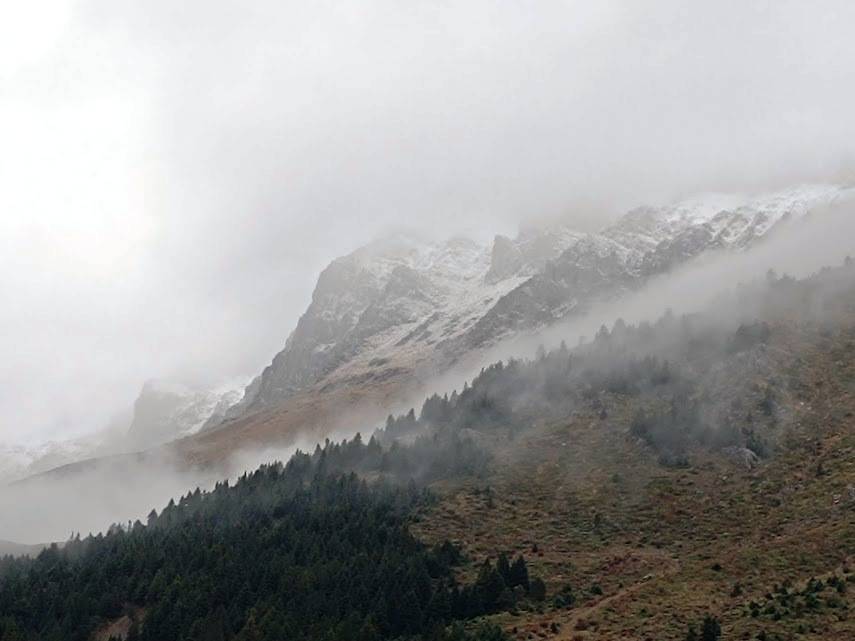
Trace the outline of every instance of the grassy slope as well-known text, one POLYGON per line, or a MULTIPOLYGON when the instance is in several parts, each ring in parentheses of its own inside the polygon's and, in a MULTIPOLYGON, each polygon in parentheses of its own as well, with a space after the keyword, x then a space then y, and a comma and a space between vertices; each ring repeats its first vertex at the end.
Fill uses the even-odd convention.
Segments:
POLYGON ((764 364, 723 373, 720 394, 741 392, 752 403, 774 371, 781 390, 778 411, 785 423, 776 455, 751 471, 719 454, 694 451, 691 469, 667 469, 657 464, 655 455, 627 433, 635 400, 608 398, 609 417, 602 421, 594 411, 583 411, 561 423, 534 426, 515 442, 498 442, 493 477, 439 487, 443 499, 413 525, 420 536, 431 543, 449 537, 462 545, 475 564, 498 551, 526 554, 534 573, 546 579, 549 596, 541 611, 522 611, 495 617, 515 638, 683 640, 687 626, 711 612, 721 619, 725 639, 754 639, 761 630, 784 639, 855 639, 855 582, 843 596, 830 588, 820 594, 820 608, 797 616, 748 615, 748 604, 753 600, 764 606, 774 585, 789 580, 799 590, 810 577, 848 576, 855 559, 855 425, 855 321, 848 330, 827 335, 818 328, 795 324, 776 327, 764 364), (552 596, 567 584, 573 587, 577 602, 571 609, 552 607, 552 596), (594 583, 602 587, 602 596, 591 592, 594 583))

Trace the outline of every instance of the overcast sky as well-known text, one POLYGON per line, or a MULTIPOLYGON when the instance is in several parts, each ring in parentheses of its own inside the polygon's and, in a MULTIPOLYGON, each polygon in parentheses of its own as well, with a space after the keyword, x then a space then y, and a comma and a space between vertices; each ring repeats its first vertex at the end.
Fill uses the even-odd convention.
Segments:
POLYGON ((855 5, 850 2, 562 2, 238 1, 204 0, 31 0, 0 5, 0 441, 35 441, 90 432, 132 402, 145 378, 164 377, 205 384, 256 373, 277 352, 308 302, 318 272, 329 260, 396 226, 438 234, 512 232, 521 222, 564 216, 588 228, 636 203, 668 201, 697 191, 758 189, 811 180, 851 180, 855 157, 855 5))

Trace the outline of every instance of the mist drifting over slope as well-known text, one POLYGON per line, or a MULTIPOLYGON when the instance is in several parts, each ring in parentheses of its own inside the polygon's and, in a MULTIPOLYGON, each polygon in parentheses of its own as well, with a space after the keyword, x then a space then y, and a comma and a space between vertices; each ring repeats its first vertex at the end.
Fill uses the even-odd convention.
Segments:
POLYGON ((0 440, 34 443, 92 432, 131 404, 143 381, 157 376, 205 386, 259 370, 276 351, 309 299, 314 276, 332 259, 395 227, 407 227, 444 237, 461 232, 511 234, 520 223, 561 217, 590 230, 638 203, 662 203, 704 190, 751 191, 812 180, 837 181, 851 179, 853 152, 853 45, 848 28, 855 10, 849 3, 748 5, 732 1, 692 7, 670 1, 643 8, 623 2, 545 2, 533 9, 509 2, 405 5, 380 0, 352 6, 312 3, 153 2, 42 0, 2 10, 0 129, 0 287, 9 303, 0 320, 0 440))
MULTIPOLYGON (((589 341, 603 324, 611 328, 619 317, 630 324, 657 320, 668 308, 677 314, 714 311, 705 318, 709 325, 720 319, 722 332, 731 331, 751 310, 733 309, 731 295, 738 284, 764 280, 769 270, 804 278, 826 266, 839 265, 855 253, 851 239, 855 237, 855 212, 851 198, 847 197, 794 223, 745 252, 708 253, 666 275, 653 279, 639 291, 612 302, 596 305, 572 321, 522 336, 479 354, 456 369, 428 381, 419 392, 385 408, 390 413, 402 414, 412 407, 420 408, 426 396, 459 390, 476 375, 479 369, 501 359, 533 357, 539 345, 555 348, 562 340, 573 347, 582 337, 589 341), (729 301, 725 307, 715 307, 719 300, 729 301)), ((210 488, 217 479, 236 476, 265 462, 287 459, 298 447, 311 451, 316 441, 307 435, 286 447, 248 447, 233 451, 225 467, 189 468, 167 449, 152 450, 145 454, 115 457, 61 470, 0 489, 0 509, 9 517, 0 523, 0 538, 30 543, 65 539, 71 531, 102 531, 112 523, 142 518, 154 507, 158 507, 196 487, 210 488)), ((330 438, 349 438, 359 431, 366 437, 381 425, 375 417, 367 418, 357 408, 343 413, 330 438)), ((651 347, 654 356, 664 357, 651 347)))
POLYGON ((421 396, 460 387, 483 367, 502 359, 532 357, 539 347, 555 348, 563 341, 570 345, 592 338, 604 323, 609 327, 618 319, 633 323, 653 320, 669 309, 678 314, 693 313, 708 307, 719 297, 730 292, 739 284, 764 278, 769 270, 799 278, 803 278, 825 267, 842 264, 848 256, 855 257, 855 245, 852 240, 855 229, 855 190, 849 189, 842 192, 840 197, 827 206, 820 207, 804 218, 787 225, 746 251, 709 251, 665 273, 653 277, 637 291, 597 302, 584 311, 562 322, 534 331, 524 332, 487 349, 475 352, 451 371, 435 377, 413 397, 402 400, 398 407, 399 411, 410 405, 419 405, 421 396))

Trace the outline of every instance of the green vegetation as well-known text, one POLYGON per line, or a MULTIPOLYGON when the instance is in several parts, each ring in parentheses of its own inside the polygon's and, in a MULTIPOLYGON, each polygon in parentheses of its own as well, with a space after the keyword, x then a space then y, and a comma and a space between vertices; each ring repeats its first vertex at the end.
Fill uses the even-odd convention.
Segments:
POLYGON ((147 519, 47 550, 35 559, 0 559, 0 641, 108 641, 110 635, 140 641, 261 641, 285 639, 379 641, 496 641, 506 638, 654 638, 694 641, 745 639, 849 638, 853 522, 855 429, 853 293, 833 271, 804 282, 783 278, 737 294, 744 315, 721 317, 665 315, 655 323, 630 326, 620 322, 572 351, 563 346, 532 360, 493 364, 459 392, 427 399, 420 411, 393 417, 365 443, 361 436, 296 454, 285 464, 272 464, 208 492, 193 491, 147 519), (776 324, 752 317, 761 310, 795 309, 823 312, 776 324), (740 460, 716 454, 729 446, 756 454, 740 460))
POLYGON ((103 623, 127 615, 134 620, 128 637, 142 641, 199 640, 335 639, 368 641, 397 638, 453 639, 498 639, 498 632, 487 627, 465 635, 460 629, 445 630, 454 618, 469 618, 511 606, 517 598, 511 590, 519 584, 527 590, 527 573, 523 559, 500 571, 487 563, 473 586, 457 586, 450 569, 460 558, 450 543, 428 549, 409 534, 406 521, 414 508, 432 499, 423 490, 380 483, 369 484, 352 473, 328 472, 329 467, 366 467, 375 448, 353 441, 326 447, 313 456, 298 454, 286 464, 268 465, 240 478, 234 486, 222 482, 211 493, 196 491, 167 506, 159 515, 152 511, 147 523, 111 528, 107 535, 70 540, 64 548, 51 547, 33 560, 4 558, 0 564, 0 635, 1 641, 85 641, 103 623))
POLYGON ((536 420, 564 418, 580 408, 592 409, 602 421, 608 420, 607 399, 621 398, 636 401, 639 407, 630 432, 656 451, 663 466, 688 467, 688 450, 699 445, 718 449, 726 447, 753 447, 766 455, 765 444, 756 436, 756 430, 774 421, 774 406, 770 389, 758 403, 758 419, 751 418, 751 430, 719 425, 714 410, 715 401, 701 393, 703 377, 726 354, 745 350, 768 339, 768 326, 736 324, 729 330, 698 315, 679 318, 667 313, 654 324, 644 323, 632 327, 619 320, 611 332, 603 326, 594 340, 571 351, 564 345, 547 353, 543 349, 535 360, 500 362, 485 368, 462 391, 426 399, 418 416, 413 409, 399 417, 389 416, 378 438, 385 443, 394 443, 396 439, 428 434, 442 438, 471 429, 483 433, 506 434, 512 439, 524 433, 536 420))
POLYGON ((811 577, 801 590, 794 588, 791 582, 787 581, 777 585, 761 599, 749 601, 745 615, 755 619, 763 619, 774 621, 785 619, 806 623, 814 616, 826 611, 847 610, 848 606, 845 600, 847 589, 847 581, 834 573, 825 581, 811 577))
POLYGON ((706 615, 700 627, 700 633, 694 626, 690 626, 685 639, 687 641, 718 641, 721 636, 721 627, 717 619, 709 615, 706 615))

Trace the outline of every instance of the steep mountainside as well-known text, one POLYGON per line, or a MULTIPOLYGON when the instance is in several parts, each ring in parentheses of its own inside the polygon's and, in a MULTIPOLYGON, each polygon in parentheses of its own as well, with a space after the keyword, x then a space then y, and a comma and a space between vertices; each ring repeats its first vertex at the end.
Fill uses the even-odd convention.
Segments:
POLYGON ((370 436, 323 444, 204 491, 192 490, 145 519, 46 550, 35 560, 0 559, 0 639, 71 639, 276 641, 280 639, 458 641, 649 639, 668 641, 743 639, 762 641, 852 639, 855 551, 855 264, 851 261, 803 280, 773 277, 739 287, 703 312, 631 325, 619 321, 573 349, 563 346, 532 359, 495 362, 456 392, 426 398, 420 409, 392 417, 370 436))
POLYGON ((698 197, 662 208, 637 208, 598 234, 584 234, 563 227, 523 232, 515 239, 498 236, 489 248, 464 239, 426 245, 403 237, 378 241, 334 262, 320 276, 310 306, 274 361, 247 387, 244 398, 224 415, 231 420, 272 408, 312 387, 328 390, 341 385, 411 379, 419 367, 435 373, 465 355, 518 332, 546 326, 586 308, 594 301, 615 297, 642 284, 646 280, 710 249, 745 249, 780 226, 835 201, 852 191, 835 186, 814 184, 752 198, 716 194, 698 197))
MULTIPOLYGON (((515 239, 498 236, 489 248, 459 237, 443 243, 422 243, 402 236, 375 242, 335 261, 321 273, 311 304, 273 362, 245 388, 243 395, 231 389, 212 393, 143 392, 129 440, 138 450, 178 438, 167 448, 188 464, 227 467, 235 452, 289 446, 303 438, 310 442, 349 427, 355 415, 367 426, 377 422, 406 398, 422 393, 423 385, 456 364, 477 361, 483 351, 502 340, 535 331, 582 312, 598 301, 615 299, 642 286, 648 280, 709 250, 742 251, 789 225, 823 214, 823 206, 851 198, 855 189, 816 184, 755 197, 704 195, 664 207, 634 209, 599 233, 582 233, 563 227, 522 231, 515 239)), ((89 449, 80 456, 58 460, 56 465, 103 453, 89 449)))
MULTIPOLYGON (((698 633, 705 618, 714 619, 723 640, 855 639, 855 622, 852 618, 855 552, 855 272, 849 269, 817 276, 812 283, 831 286, 820 296, 786 278, 772 284, 772 297, 756 308, 759 291, 746 291, 742 298, 752 323, 740 325, 723 350, 697 333, 694 321, 675 323, 667 334, 683 345, 680 360, 671 361, 672 380, 690 371, 699 378, 685 405, 674 386, 647 366, 640 371, 654 374, 648 383, 632 375, 629 386, 618 368, 602 384, 583 385, 582 398, 562 417, 539 412, 521 431, 481 437, 495 452, 492 474, 443 486, 443 499, 423 513, 414 528, 426 542, 452 539, 471 557, 470 573, 498 550, 529 555, 530 572, 547 580, 547 607, 522 609, 495 617, 515 640, 701 639, 698 633), (662 456, 665 444, 680 443, 685 457, 662 456)), ((631 341, 636 329, 620 327, 596 340, 619 361, 646 343, 631 341)), ((674 351, 661 344, 641 348, 660 354, 674 351)))

